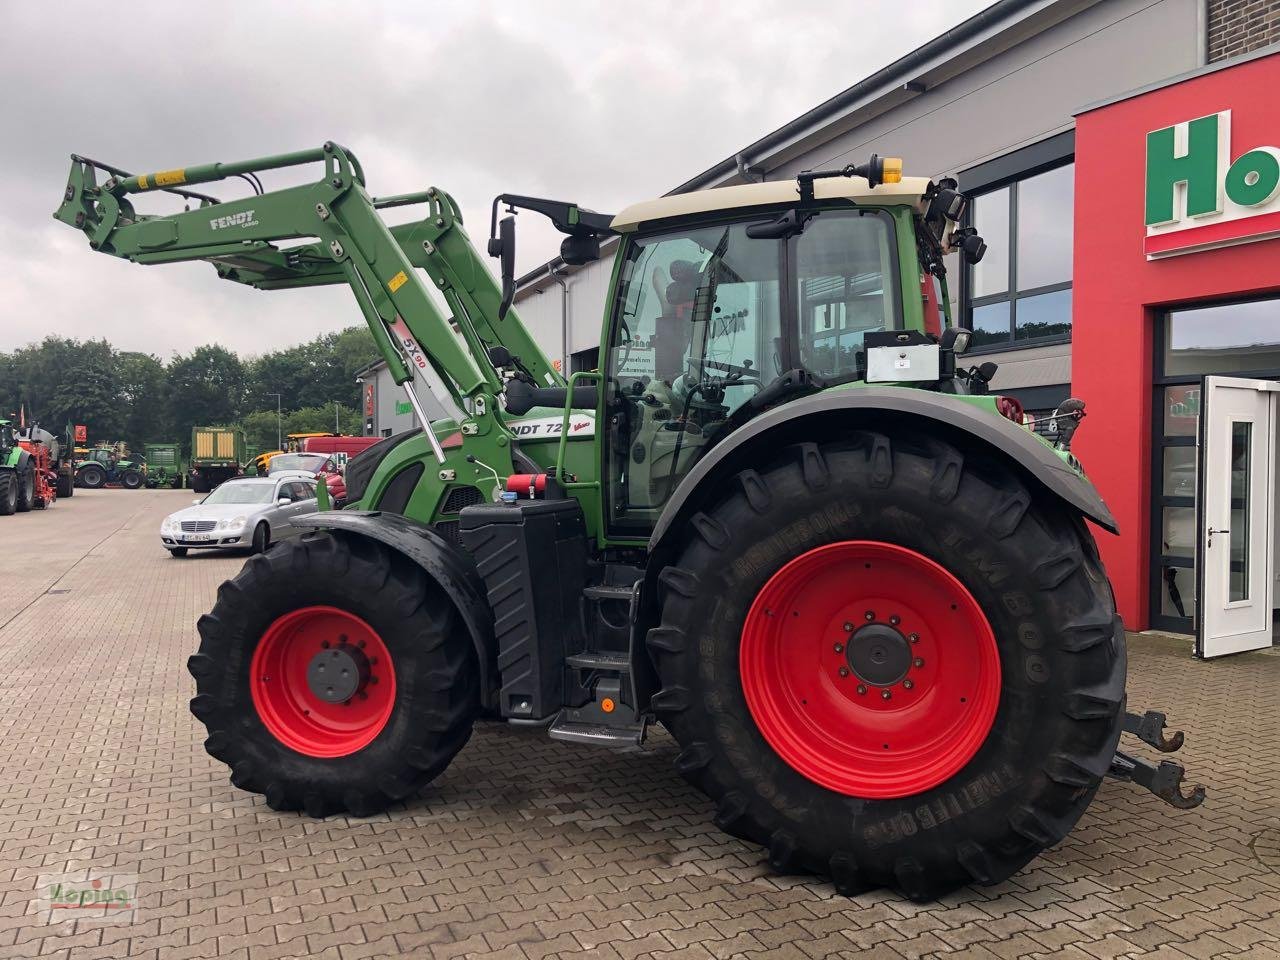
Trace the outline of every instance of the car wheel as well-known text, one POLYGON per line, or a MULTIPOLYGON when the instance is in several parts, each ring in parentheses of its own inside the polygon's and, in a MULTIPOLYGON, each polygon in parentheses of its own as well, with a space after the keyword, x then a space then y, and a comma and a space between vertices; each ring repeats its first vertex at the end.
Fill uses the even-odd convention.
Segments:
POLYGON ((177 558, 181 558, 186 556, 188 552, 188 548, 184 547, 175 547, 173 548, 168 548, 172 557, 177 558))
POLYGON ((251 547, 252 554, 260 554, 265 552, 268 548, 270 544, 270 535, 268 525, 264 522, 258 524, 253 533, 251 547))

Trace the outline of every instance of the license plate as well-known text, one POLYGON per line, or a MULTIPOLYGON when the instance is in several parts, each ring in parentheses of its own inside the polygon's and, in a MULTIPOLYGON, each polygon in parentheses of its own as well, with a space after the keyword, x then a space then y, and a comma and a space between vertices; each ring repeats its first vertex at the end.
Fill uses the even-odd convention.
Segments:
POLYGON ((189 542, 207 542, 212 539, 210 535, 206 534, 186 534, 183 539, 189 542))

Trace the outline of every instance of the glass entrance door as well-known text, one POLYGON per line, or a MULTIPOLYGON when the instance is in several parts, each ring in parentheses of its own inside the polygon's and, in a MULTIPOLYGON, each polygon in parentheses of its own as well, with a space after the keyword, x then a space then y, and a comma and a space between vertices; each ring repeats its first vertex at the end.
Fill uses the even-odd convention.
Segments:
POLYGON ((1196 637, 1197 655, 1211 657, 1272 646, 1271 619, 1275 529, 1276 411, 1280 382, 1209 375, 1204 381, 1201 439, 1198 472, 1201 501, 1198 516, 1198 539, 1200 615, 1196 637))

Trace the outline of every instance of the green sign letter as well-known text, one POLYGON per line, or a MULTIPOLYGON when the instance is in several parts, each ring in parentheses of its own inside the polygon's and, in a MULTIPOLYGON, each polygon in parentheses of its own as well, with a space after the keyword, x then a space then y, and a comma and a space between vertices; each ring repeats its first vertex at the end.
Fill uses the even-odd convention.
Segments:
POLYGON ((1242 206, 1256 206, 1271 200, 1280 184, 1280 161, 1270 148, 1261 148, 1249 152, 1238 158, 1228 170, 1225 185, 1226 195, 1232 202, 1242 206))
POLYGON ((1175 155, 1175 126, 1150 132, 1147 137, 1145 223, 1149 226, 1171 222, 1178 218, 1173 205, 1177 183, 1186 182, 1186 216, 1196 216, 1219 211, 1219 116, 1215 114, 1190 121, 1187 126, 1187 152, 1181 156, 1175 155))

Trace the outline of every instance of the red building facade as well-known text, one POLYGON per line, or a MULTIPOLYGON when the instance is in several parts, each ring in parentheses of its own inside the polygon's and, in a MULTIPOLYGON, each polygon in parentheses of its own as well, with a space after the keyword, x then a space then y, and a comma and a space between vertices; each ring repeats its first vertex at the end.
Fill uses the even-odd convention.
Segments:
POLYGON ((1086 110, 1077 116, 1075 151, 1074 284, 1072 363, 1073 393, 1086 401, 1089 414, 1074 448, 1120 523, 1121 535, 1097 538, 1129 629, 1156 627, 1190 632, 1196 612, 1196 454, 1201 378, 1210 373, 1280 380, 1280 56, 1276 53, 1178 78, 1086 110))

